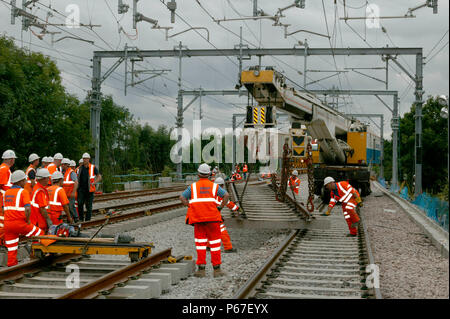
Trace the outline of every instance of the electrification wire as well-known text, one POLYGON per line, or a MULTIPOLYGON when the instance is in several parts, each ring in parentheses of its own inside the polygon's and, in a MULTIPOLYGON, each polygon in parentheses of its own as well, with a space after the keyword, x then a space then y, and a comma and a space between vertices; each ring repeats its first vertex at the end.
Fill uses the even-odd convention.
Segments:
POLYGON ((429 56, 433 51, 440 43, 445 37, 448 34, 449 30, 449 28, 439 40, 428 53, 426 56, 429 56))
POLYGON ((433 55, 433 56, 428 59, 427 58, 427 63, 428 63, 444 49, 449 43, 449 41, 448 41, 434 54, 433 55))

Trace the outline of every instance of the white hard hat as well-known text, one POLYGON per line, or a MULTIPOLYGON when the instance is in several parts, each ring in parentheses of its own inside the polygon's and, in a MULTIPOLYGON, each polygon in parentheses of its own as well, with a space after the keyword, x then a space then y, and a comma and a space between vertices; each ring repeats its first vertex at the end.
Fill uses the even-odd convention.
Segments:
POLYGON ((324 180, 324 186, 332 182, 336 182, 335 181, 332 177, 326 177, 324 180))
POLYGON ((2 159, 6 159, 17 158, 14 151, 10 150, 7 150, 3 153, 2 158, 2 159))
POLYGON ((15 170, 11 175, 11 183, 16 183, 25 179, 26 179, 26 173, 21 170, 15 170))
POLYGON ((54 180, 58 180, 63 178, 63 176, 61 172, 57 171, 56 171, 51 175, 51 179, 54 180))
POLYGON ((297 176, 298 176, 298 171, 296 170, 295 169, 292 173, 292 175, 297 176))
POLYGON ((61 162, 61 164, 70 164, 71 160, 70 162, 70 159, 66 158, 63 158, 61 162))
POLYGON ((54 160, 54 158, 50 156, 48 157, 47 158, 49 163, 53 162, 54 160))
POLYGON ((210 166, 209 165, 204 163, 205 164, 201 164, 198 169, 198 172, 203 175, 209 175, 211 172, 210 166))
POLYGON ((57 153, 54 155, 54 159, 57 160, 62 160, 63 159, 63 155, 61 153, 57 153))
POLYGON ((215 179, 214 183, 216 184, 223 185, 224 183, 224 179, 221 177, 217 177, 219 178, 215 179))
POLYGON ((36 173, 36 178, 45 178, 50 177, 50 174, 47 168, 40 168, 42 169, 38 169, 36 173))
POLYGON ((37 154, 33 153, 31 154, 30 155, 28 160, 30 163, 40 158, 37 154))
POLYGON ((83 163, 83 159, 81 159, 80 158, 79 163, 83 163))
POLYGON ((48 157, 46 156, 44 156, 41 161, 44 163, 45 161, 45 163, 49 162, 48 159, 48 157))
POLYGON ((82 158, 89 158, 90 159, 91 158, 89 154, 88 153, 84 153, 82 156, 82 158))
POLYGON ((73 167, 71 166, 75 167, 76 165, 75 161, 73 160, 71 160, 69 166, 70 166, 73 167))

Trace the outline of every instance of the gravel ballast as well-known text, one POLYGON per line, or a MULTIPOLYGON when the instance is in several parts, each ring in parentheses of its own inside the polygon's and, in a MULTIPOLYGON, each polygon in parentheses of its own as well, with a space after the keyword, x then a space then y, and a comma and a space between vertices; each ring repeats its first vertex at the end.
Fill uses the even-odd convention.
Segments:
POLYGON ((413 222, 403 210, 392 199, 378 191, 374 191, 371 195, 365 198, 362 214, 368 230, 375 261, 380 270, 380 288, 383 298, 391 299, 432 298, 449 298, 449 264, 447 259, 441 255, 431 242, 422 232, 418 225, 413 222))
MULTIPOLYGON (((214 278, 209 252, 207 252, 206 278, 197 278, 192 276, 172 287, 170 292, 160 297, 166 299, 187 299, 218 298, 222 299, 231 298, 238 290, 274 252, 290 232, 289 230, 274 231, 270 230, 231 229, 227 228, 234 248, 238 248, 236 253, 224 253, 222 248, 222 269, 228 275, 220 278, 214 278)), ((183 255, 190 255, 196 261, 196 255, 194 241, 194 227, 185 224, 185 216, 138 229, 127 233, 139 241, 153 242, 155 246, 155 252, 172 247, 172 255, 176 256, 183 255)))

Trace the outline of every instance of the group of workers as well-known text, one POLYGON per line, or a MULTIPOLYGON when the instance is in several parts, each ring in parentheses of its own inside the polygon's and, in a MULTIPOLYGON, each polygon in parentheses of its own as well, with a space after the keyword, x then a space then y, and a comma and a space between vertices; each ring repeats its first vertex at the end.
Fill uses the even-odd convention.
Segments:
POLYGON ((239 164, 236 164, 235 168, 232 172, 230 179, 232 181, 237 181, 242 180, 242 177, 245 181, 247 179, 248 167, 249 166, 245 163, 244 162, 242 169, 242 176, 241 173, 240 175, 241 171, 239 164))
POLYGON ((40 157, 34 153, 28 157, 29 165, 25 172, 21 170, 11 171, 17 157, 14 151, 8 150, 1 155, 3 161, 0 167, 0 245, 4 245, 8 252, 8 266, 13 266, 18 263, 17 252, 20 236, 30 237, 42 235, 54 229, 58 225, 62 224, 62 211, 66 216, 69 224, 76 223, 80 221, 89 221, 91 217, 93 200, 96 189, 95 184, 101 181, 101 176, 97 168, 90 161, 89 153, 84 153, 77 168, 74 161, 64 157, 60 152, 51 157, 43 157, 40 164, 40 157), (83 209, 86 205, 86 215, 83 209))
MULTIPOLYGON (((197 277, 206 277, 206 250, 210 250, 212 267, 213 265, 213 277, 220 277, 226 275, 221 269, 221 244, 223 243, 225 252, 232 252, 236 251, 232 246, 229 235, 224 224, 223 218, 221 214, 222 209, 226 206, 233 211, 237 211, 239 207, 229 200, 229 195, 224 187, 225 182, 222 177, 214 177, 219 172, 216 166, 212 172, 208 164, 201 164, 198 169, 198 174, 199 180, 188 187, 179 197, 182 203, 188 207, 185 222, 188 224, 194 226, 194 239, 197 255, 196 265, 199 267, 193 275, 197 277)), ((346 181, 336 182, 331 176, 324 179, 324 185, 330 192, 330 200, 327 211, 322 215, 329 216, 333 207, 339 202, 342 204, 343 213, 350 232, 347 236, 353 237, 357 235, 357 228, 360 220, 356 210, 359 205, 362 206, 361 198, 357 190, 346 181)), ((300 182, 297 171, 293 171, 292 175, 289 179, 289 186, 295 194, 299 194, 300 182)))

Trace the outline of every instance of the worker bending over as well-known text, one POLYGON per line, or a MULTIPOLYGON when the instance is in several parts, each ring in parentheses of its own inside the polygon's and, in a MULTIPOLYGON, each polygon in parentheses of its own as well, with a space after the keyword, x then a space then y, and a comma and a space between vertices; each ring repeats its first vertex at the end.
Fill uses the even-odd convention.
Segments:
POLYGON ((232 172, 232 175, 230 179, 232 181, 238 181, 242 179, 241 175, 237 172, 233 171, 235 172, 232 172))
POLYGON ((16 170, 11 176, 12 187, 6 191, 3 198, 3 202, 5 214, 4 226, 5 233, 4 238, 7 251, 7 267, 18 265, 17 252, 19 244, 19 236, 24 235, 28 237, 41 235, 43 231, 30 222, 30 216, 31 212, 30 207, 30 195, 28 191, 23 188, 26 183, 26 174, 20 170, 16 170))
POLYGON ((63 188, 64 177, 61 172, 57 171, 51 175, 52 182, 52 186, 47 189, 49 198, 49 206, 48 213, 53 225, 58 225, 62 223, 62 212, 64 211, 67 217, 68 222, 71 224, 73 223, 69 209, 69 201, 63 188))
POLYGON ((289 179, 289 186, 295 193, 297 196, 299 193, 300 183, 301 183, 300 179, 298 177, 298 171, 296 170, 294 170, 291 177, 289 179))
POLYGON ((197 261, 198 269, 193 276, 200 277, 205 277, 206 257, 207 242, 210 246, 211 261, 214 271, 214 278, 226 275, 220 268, 221 262, 221 237, 220 226, 222 219, 220 212, 227 203, 230 195, 222 188, 208 179, 211 173, 209 165, 205 164, 201 164, 198 169, 198 174, 199 180, 188 187, 179 197, 182 203, 188 207, 186 218, 186 224, 194 225, 194 231, 195 243, 197 254, 197 261), (222 203, 217 208, 216 199, 217 195, 223 199, 222 203))
POLYGON ((330 192, 330 200, 327 211, 324 215, 329 216, 332 209, 338 201, 342 204, 342 208, 344 215, 344 217, 348 225, 350 233, 346 237, 357 236, 357 227, 359 223, 360 219, 358 215, 355 210, 357 206, 361 204, 361 199, 359 194, 357 190, 352 187, 349 183, 345 181, 337 182, 331 177, 326 177, 324 181, 324 185, 330 192))

